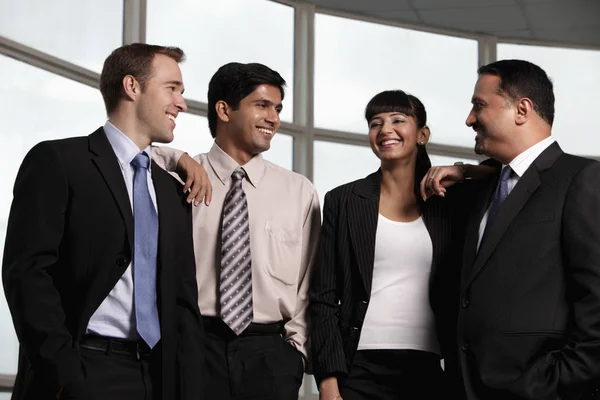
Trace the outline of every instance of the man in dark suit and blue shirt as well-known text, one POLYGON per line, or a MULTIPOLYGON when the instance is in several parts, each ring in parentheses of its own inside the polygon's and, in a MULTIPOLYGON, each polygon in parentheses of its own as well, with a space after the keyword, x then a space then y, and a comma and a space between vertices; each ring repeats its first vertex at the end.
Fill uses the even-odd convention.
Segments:
MULTIPOLYGON (((600 376, 600 163, 564 153, 551 135, 554 112, 553 84, 539 66, 521 60, 503 60, 481 67, 472 100, 473 106, 466 123, 476 131, 475 151, 496 160, 502 167, 492 179, 464 184, 472 187, 465 204, 469 210, 460 280, 460 297, 448 304, 458 309, 456 324, 447 327, 449 334, 457 338, 456 355, 446 359, 447 370, 456 371, 458 385, 469 400, 525 400, 585 399, 594 397, 600 376)), ((454 167, 432 168, 421 184, 425 194, 442 193, 445 181, 464 179, 464 168, 454 167)))
POLYGON ((180 48, 133 44, 116 49, 105 61, 99 84, 109 116, 106 124, 88 136, 39 143, 27 154, 17 176, 7 232, 2 272, 5 292, 21 347, 19 367, 12 399, 78 399, 169 400, 194 395, 202 362, 202 327, 198 308, 191 226, 191 211, 177 181, 153 163, 151 142, 172 142, 176 116, 187 109, 182 96, 184 88, 178 63, 185 57, 180 48))

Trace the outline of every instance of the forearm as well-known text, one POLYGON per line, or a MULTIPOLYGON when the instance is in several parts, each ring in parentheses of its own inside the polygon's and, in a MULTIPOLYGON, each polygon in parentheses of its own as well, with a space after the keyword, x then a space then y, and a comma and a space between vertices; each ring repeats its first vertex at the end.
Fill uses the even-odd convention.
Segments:
POLYGON ((176 172, 178 163, 181 157, 186 152, 179 150, 175 149, 165 146, 152 146, 152 158, 160 167, 169 172, 176 172))

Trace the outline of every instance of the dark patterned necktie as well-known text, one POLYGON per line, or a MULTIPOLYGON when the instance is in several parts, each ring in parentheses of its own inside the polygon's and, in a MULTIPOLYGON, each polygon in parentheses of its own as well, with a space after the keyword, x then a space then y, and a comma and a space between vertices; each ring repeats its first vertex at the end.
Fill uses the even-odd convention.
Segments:
POLYGON ((221 318, 238 336, 252 322, 253 316, 251 259, 249 228, 249 218, 247 200, 242 187, 242 182, 246 172, 241 168, 237 168, 232 175, 232 186, 225 198, 223 209, 221 240, 221 263, 219 291, 220 295, 221 318))
POLYGON ((508 196, 508 181, 512 174, 512 170, 510 166, 507 166, 502 169, 500 177, 492 201, 489 211, 488 217, 484 233, 488 231, 493 223, 495 218, 499 211, 501 206, 504 202, 508 196))

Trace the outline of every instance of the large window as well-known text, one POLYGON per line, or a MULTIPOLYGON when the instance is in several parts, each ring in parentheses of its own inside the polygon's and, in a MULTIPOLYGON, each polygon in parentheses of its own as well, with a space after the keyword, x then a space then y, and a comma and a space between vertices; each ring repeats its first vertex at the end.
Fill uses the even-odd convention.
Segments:
POLYGON ((367 127, 364 117, 364 109, 369 100, 380 91, 392 89, 402 89, 418 97, 424 104, 428 112, 428 124, 432 130, 432 141, 436 143, 472 146, 473 136, 464 123, 470 108, 470 100, 476 79, 478 48, 476 40, 451 37, 325 15, 317 14, 315 22, 315 125, 324 128, 367 134, 367 127))
POLYGON ((293 50, 294 8, 265 0, 229 0, 207 1, 186 0, 178 1, 176 7, 171 0, 148 0, 147 21, 147 42, 152 43, 180 46, 186 53, 188 58, 181 66, 186 87, 186 97, 206 103, 209 80, 219 67, 230 62, 260 62, 279 72, 288 84, 281 119, 291 122, 293 105, 293 50))
POLYGON ((78 0, 56 0, 50 1, 28 0, 2 2, 0 17, 0 35, 91 70, 100 72, 105 58, 113 49, 121 45, 123 32, 123 0, 82 1, 78 0))
POLYGON ((508 44, 498 44, 498 59, 522 59, 535 63, 544 69, 554 84, 555 102, 555 120, 553 125, 552 134, 559 142, 563 150, 577 154, 595 156, 600 156, 600 136, 596 134, 598 122, 597 115, 597 106, 600 102, 600 51, 508 44), (556 60, 566 60, 561 62, 556 60))
MULTIPOLYGON (((18 169, 25 155, 36 143, 45 140, 90 134, 105 122, 105 114, 104 105, 99 91, 89 87, 13 60, 0 55, 0 70, 12 79, 0 79, 0 110, 10 110, 10 118, 4 118, 3 128, 0 132, 0 137, 3 144, 0 148, 0 168, 3 172, 0 177, 0 250, 4 249, 4 242, 9 211, 12 200, 12 190, 18 169)), ((0 374, 10 374, 16 372, 18 345, 3 294, 0 299, 0 339, 2 356, 0 358, 0 374)))

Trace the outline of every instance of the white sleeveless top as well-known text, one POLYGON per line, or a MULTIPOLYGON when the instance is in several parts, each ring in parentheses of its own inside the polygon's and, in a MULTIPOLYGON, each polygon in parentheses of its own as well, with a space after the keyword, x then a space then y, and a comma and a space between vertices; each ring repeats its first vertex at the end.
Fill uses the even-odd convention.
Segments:
POLYGON ((357 350, 380 349, 409 349, 427 351, 440 354, 439 345, 437 340, 435 323, 429 300, 429 282, 433 253, 432 241, 421 217, 411 222, 396 222, 379 215, 376 235, 373 277, 371 295, 357 350))

